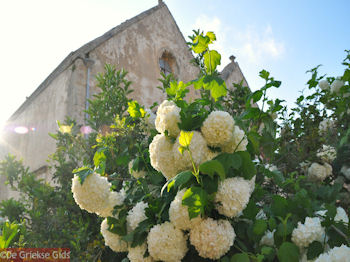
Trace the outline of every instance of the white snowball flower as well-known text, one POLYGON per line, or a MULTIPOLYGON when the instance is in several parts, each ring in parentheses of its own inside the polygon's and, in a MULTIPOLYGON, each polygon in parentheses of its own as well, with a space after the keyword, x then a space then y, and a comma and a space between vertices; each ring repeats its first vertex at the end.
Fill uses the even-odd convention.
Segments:
MULTIPOLYGON (((206 153, 208 152, 208 148, 205 140, 199 131, 191 131, 193 132, 193 136, 191 140, 190 145, 189 147, 191 152, 193 161, 196 165, 197 166, 206 161, 206 153)), ((187 169, 191 169, 192 165, 188 152, 188 151, 185 150, 182 155, 178 149, 180 146, 179 139, 180 135, 176 141, 173 147, 174 162, 173 165, 176 166, 177 170, 182 171, 187 169)))
POLYGON ((326 134, 329 130, 329 129, 333 129, 335 126, 335 124, 333 120, 327 118, 323 120, 322 120, 319 125, 319 131, 320 135, 322 135, 326 134))
POLYGON ((177 170, 174 164, 173 144, 171 142, 164 134, 159 134, 154 137, 152 143, 149 145, 149 149, 151 164, 153 168, 162 173, 167 179, 171 179, 173 177, 177 174, 177 170))
POLYGON ((101 225, 101 233, 103 236, 105 241, 105 245, 109 246, 113 251, 118 252, 125 252, 129 249, 128 248, 127 242, 123 241, 119 235, 111 232, 108 230, 108 226, 107 219, 104 219, 101 225))
POLYGON ((145 170, 141 170, 137 171, 138 170, 133 170, 133 164, 134 160, 132 160, 129 162, 128 169, 129 167, 129 172, 134 178, 138 179, 142 177, 145 177, 146 173, 146 171, 145 170))
POLYGON ((233 136, 234 126, 234 121, 232 117, 229 113, 222 111, 212 111, 203 123, 202 128, 201 126, 201 131, 209 146, 218 147, 223 146, 231 140, 233 136))
POLYGON ((332 174, 332 166, 331 166, 327 163, 325 163, 322 165, 318 163, 314 162, 316 163, 312 163, 310 167, 308 169, 308 178, 312 181, 323 181, 324 179, 332 174))
POLYGON ((343 165, 340 171, 347 179, 350 179, 350 167, 349 167, 345 165, 343 165))
POLYGON ((339 93, 340 90, 343 85, 344 87, 345 82, 344 84, 344 81, 340 80, 339 76, 336 80, 335 79, 331 85, 331 91, 334 93, 339 93))
POLYGON ((106 177, 103 177, 96 173, 92 173, 87 177, 82 186, 77 175, 74 175, 74 178, 72 180, 72 186, 71 190, 72 190, 75 201, 79 206, 80 208, 85 210, 91 213, 96 213, 103 212, 108 203, 110 193, 110 188, 111 184, 108 181, 106 177))
POLYGON ((222 214, 228 217, 232 218, 238 215, 247 205, 249 201, 251 190, 250 181, 245 180, 241 177, 232 177, 234 178, 229 178, 219 182, 218 190, 215 197, 216 208, 220 214, 222 214))
POLYGON ((274 246, 274 235, 275 231, 274 229, 271 233, 271 231, 267 230, 264 236, 261 238, 260 243, 261 246, 265 245, 266 246, 274 246))
POLYGON ((326 79, 319 81, 319 84, 318 84, 321 89, 324 90, 324 91, 329 89, 330 87, 330 86, 327 80, 326 79))
POLYGON ((336 157, 336 149, 334 147, 326 145, 323 145, 322 148, 317 151, 317 157, 322 158, 320 159, 324 161, 325 162, 329 163, 333 162, 336 157))
POLYGON ((221 149, 222 147, 223 152, 232 153, 239 151, 245 151, 248 144, 248 140, 246 139, 244 131, 242 130, 237 126, 234 127, 233 135, 230 141, 222 146, 221 149))
POLYGON ((234 241, 236 235, 232 226, 227 220, 215 220, 211 218, 208 218, 203 220, 192 228, 190 232, 190 240, 191 244, 195 247, 201 257, 205 258, 209 258, 214 260, 218 259, 228 252, 234 241))
POLYGON ((148 204, 141 201, 142 202, 138 202, 128 213, 127 218, 127 226, 129 231, 129 229, 132 231, 136 229, 140 222, 141 222, 147 219, 147 217, 145 214, 145 210, 148 206, 148 204))
POLYGON ((147 238, 148 250, 153 259, 157 261, 160 260, 166 262, 180 262, 186 254, 188 249, 187 244, 187 239, 183 232, 179 229, 175 228, 173 224, 169 222, 164 222, 166 223, 156 225, 152 227, 149 233, 147 238))
POLYGON ((118 205, 122 205, 125 199, 126 195, 125 190, 123 189, 118 192, 113 191, 109 193, 108 200, 105 206, 98 212, 96 212, 99 216, 104 217, 111 217, 113 216, 112 211, 113 213, 114 206, 118 205))
POLYGON ((321 222, 320 218, 316 217, 312 218, 308 217, 306 217, 304 225, 300 222, 298 222, 298 227, 293 230, 292 235, 292 242, 293 242, 300 248, 305 248, 309 246, 313 241, 317 241, 322 242, 324 237, 325 237, 325 231, 323 227, 321 226, 321 222))
POLYGON ((130 261, 131 262, 152 262, 154 261, 152 257, 150 255, 146 257, 144 257, 145 254, 147 249, 147 245, 144 243, 143 245, 137 246, 133 248, 130 247, 128 251, 128 258, 130 261))
POLYGON ((337 211, 336 215, 334 219, 337 222, 341 222, 348 223, 349 221, 348 215, 347 214, 345 210, 341 207, 337 207, 337 211))
POLYGON ((271 164, 266 164, 264 165, 265 169, 267 169, 271 172, 278 171, 278 169, 275 165, 271 164))
POLYGON ((183 196, 187 189, 185 188, 180 191, 179 191, 174 199, 171 203, 169 210, 169 218, 171 223, 177 228, 183 230, 188 230, 192 228, 195 224, 201 221, 201 220, 200 216, 190 219, 189 217, 188 208, 186 205, 182 205, 182 200, 183 196))
POLYGON ((350 253, 350 248, 344 245, 343 245, 339 247, 335 247, 326 253, 320 255, 315 261, 316 262, 345 262, 349 261, 350 253))
POLYGON ((299 164, 299 165, 302 173, 306 175, 307 175, 308 171, 309 166, 310 168, 311 162, 309 161, 305 161, 299 164))
POLYGON ((168 131, 169 136, 173 137, 177 137, 180 132, 180 130, 178 126, 178 123, 180 123, 180 113, 181 109, 178 107, 176 105, 173 101, 168 101, 166 100, 162 102, 157 111, 157 114, 155 122, 155 126, 158 132, 163 133, 166 131, 168 131))

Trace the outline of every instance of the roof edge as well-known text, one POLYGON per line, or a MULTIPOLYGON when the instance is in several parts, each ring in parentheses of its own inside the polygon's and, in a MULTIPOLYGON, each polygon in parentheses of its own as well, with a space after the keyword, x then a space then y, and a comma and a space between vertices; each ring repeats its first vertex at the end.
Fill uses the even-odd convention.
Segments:
POLYGON ((120 32, 124 31, 128 27, 146 17, 158 10, 164 7, 170 12, 163 1, 159 1, 159 4, 141 13, 130 19, 128 19, 115 27, 111 29, 102 35, 87 43, 82 46, 68 55, 50 74, 38 87, 21 105, 10 117, 7 121, 8 122, 13 120, 29 106, 29 104, 51 84, 53 80, 71 65, 75 60, 80 58, 84 59, 86 54, 90 52, 100 45, 104 42, 108 40, 120 32))

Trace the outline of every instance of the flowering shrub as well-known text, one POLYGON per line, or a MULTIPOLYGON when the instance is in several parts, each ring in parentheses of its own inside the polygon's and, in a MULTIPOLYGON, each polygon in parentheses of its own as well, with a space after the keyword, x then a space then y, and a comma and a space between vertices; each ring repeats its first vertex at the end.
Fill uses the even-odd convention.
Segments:
POLYGON ((317 68, 311 70, 312 77, 308 83, 312 95, 299 97, 295 107, 288 111, 281 100, 268 100, 267 93, 270 88, 278 88, 282 82, 275 80, 266 70, 260 71, 260 77, 265 80, 265 85, 253 93, 236 83, 233 89, 227 87, 217 70, 221 57, 217 51, 210 49, 210 45, 217 39, 212 31, 206 34, 195 31, 190 47, 196 55, 195 61, 201 70, 198 78, 188 83, 173 80, 171 76, 164 77, 162 89, 168 97, 158 107, 156 116, 135 101, 128 103, 128 115, 120 115, 108 134, 98 133, 93 163, 76 170, 72 188, 74 198, 81 208, 107 218, 102 222, 101 231, 107 245, 117 252, 128 251, 123 261, 207 261, 211 260, 230 261, 303 261, 310 260, 325 261, 326 257, 339 261, 348 253, 350 232, 348 226, 349 188, 347 184, 347 174, 350 164, 350 124, 349 108, 350 52, 344 62, 347 67, 343 76, 338 79, 330 77, 318 77, 317 68), (137 137, 132 148, 120 151, 117 146, 132 133, 137 137), (185 96, 192 87, 200 92, 201 96, 188 103, 185 96), (94 196, 87 195, 88 191, 98 195, 94 196))

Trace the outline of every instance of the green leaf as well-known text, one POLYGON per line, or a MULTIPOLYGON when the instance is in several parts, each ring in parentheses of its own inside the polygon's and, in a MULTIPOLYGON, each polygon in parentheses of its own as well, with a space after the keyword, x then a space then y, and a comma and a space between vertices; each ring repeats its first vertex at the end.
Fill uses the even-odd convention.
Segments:
POLYGON ((194 133, 193 132, 183 131, 181 129, 179 140, 179 144, 184 147, 189 147, 194 133))
POLYGON ((231 261, 232 262, 250 262, 250 261, 249 257, 247 253, 238 253, 240 254, 236 254, 232 256, 231 261))
POLYGON ((167 187, 167 188, 168 193, 173 186, 176 189, 182 185, 186 183, 191 179, 193 175, 191 171, 183 171, 175 176, 175 177, 170 180, 167 187))
POLYGON ((307 250, 307 258, 308 260, 312 260, 319 256, 319 255, 323 253, 324 249, 322 243, 321 243, 317 241, 313 241, 309 246, 307 250))
POLYGON ((280 262, 299 262, 299 249, 295 244, 288 242, 284 242, 280 247, 277 254, 278 258, 280 262))
POLYGON ((212 43, 216 40, 216 36, 213 32, 209 31, 210 32, 207 32, 206 36, 209 37, 210 41, 209 43, 211 44, 212 43))
POLYGON ((199 54, 203 52, 208 49, 208 44, 209 44, 211 40, 210 39, 208 36, 198 35, 194 40, 193 42, 192 49, 195 53, 199 54))
POLYGON ((244 216, 251 220, 255 219, 255 218, 259 211, 259 209, 256 205, 256 201, 252 199, 251 199, 248 204, 246 208, 243 211, 244 216))
POLYGON ((215 50, 211 50, 207 52, 206 52, 203 57, 204 57, 204 62, 206 69, 206 70, 208 74, 212 74, 215 70, 217 66, 221 64, 221 55, 215 50))
POLYGON ((213 100, 217 101, 217 99, 223 96, 226 96, 227 92, 226 84, 222 78, 221 80, 221 78, 208 75, 204 77, 203 81, 203 85, 204 89, 209 90, 210 90, 211 96, 215 99, 213 100))
POLYGON ((275 250, 271 247, 264 246, 263 248, 262 246, 261 253, 264 257, 266 259, 269 261, 273 261, 273 260, 275 256, 275 250))
POLYGON ((199 171, 210 176, 212 178, 213 178, 215 173, 219 175, 221 180, 223 180, 226 178, 225 171, 225 170, 222 164, 217 160, 212 160, 205 162, 199 166, 199 171))
POLYGON ((268 80, 270 73, 268 71, 264 70, 263 70, 259 72, 259 76, 264 79, 267 80, 268 80))
POLYGON ((106 166, 106 155, 104 154, 105 148, 100 148, 94 155, 93 161, 96 168, 96 172, 101 173, 99 174, 104 174, 106 166))
POLYGON ((190 187, 185 193, 182 200, 182 204, 188 206, 188 210, 190 219, 194 218, 202 214, 204 214, 205 208, 207 206, 208 202, 208 196, 206 191, 199 187, 190 187))
POLYGON ((256 168, 253 162, 252 161, 249 153, 245 151, 240 151, 235 153, 233 153, 239 155, 242 161, 242 165, 240 169, 242 171, 244 179, 250 180, 257 172, 256 168))
POLYGON ((254 234, 259 235, 263 235, 267 229, 267 225, 266 221, 262 220, 259 219, 254 222, 253 230, 254 234))
POLYGON ((226 174, 229 172, 230 168, 233 168, 237 170, 242 166, 242 159, 239 153, 238 155, 237 152, 233 154, 227 153, 223 153, 216 157, 215 160, 218 160, 223 165, 226 174))
POLYGON ((138 103, 135 99, 134 101, 128 102, 128 108, 127 110, 129 114, 132 118, 143 118, 145 116, 146 112, 138 103))
POLYGON ((74 169, 72 173, 75 174, 79 177, 79 180, 81 184, 82 185, 87 177, 91 174, 93 173, 93 171, 90 167, 84 166, 83 167, 76 169, 74 169))
POLYGON ((273 212, 275 216, 279 216, 283 218, 285 217, 288 211, 288 203, 286 199, 280 196, 276 195, 274 196, 273 197, 273 202, 271 207, 271 211, 273 212))
POLYGON ((192 82, 195 89, 197 90, 202 88, 203 86, 204 77, 202 77, 192 82))

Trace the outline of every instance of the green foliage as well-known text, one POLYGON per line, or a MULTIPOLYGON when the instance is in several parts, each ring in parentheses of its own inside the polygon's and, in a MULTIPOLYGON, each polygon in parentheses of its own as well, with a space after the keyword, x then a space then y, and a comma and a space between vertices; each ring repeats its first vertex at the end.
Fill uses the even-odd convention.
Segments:
POLYGON ((0 248, 10 248, 15 239, 18 234, 20 234, 21 228, 22 225, 14 222, 10 223, 11 222, 6 222, 2 224, 2 229, 0 237, 0 248))

